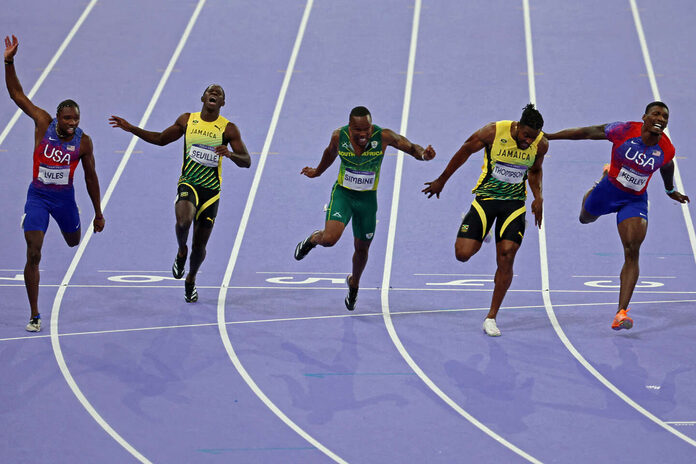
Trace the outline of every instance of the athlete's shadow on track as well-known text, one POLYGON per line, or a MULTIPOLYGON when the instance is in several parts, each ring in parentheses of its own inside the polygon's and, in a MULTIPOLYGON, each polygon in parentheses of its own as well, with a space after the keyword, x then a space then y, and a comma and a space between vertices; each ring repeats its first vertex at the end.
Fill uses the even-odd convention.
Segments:
POLYGON ((382 394, 358 400, 355 393, 355 378, 365 374, 358 371, 360 359, 358 353, 358 340, 356 335, 354 318, 345 318, 343 322, 343 332, 340 349, 331 362, 325 362, 311 356, 299 346, 288 342, 281 345, 283 349, 295 355, 300 365, 297 370, 304 373, 303 382, 288 375, 278 375, 274 377, 284 381, 290 394, 293 406, 308 412, 307 421, 313 424, 324 424, 330 421, 337 412, 344 411, 354 411, 386 401, 392 402, 399 407, 407 404, 407 400, 398 394, 382 394))
POLYGON ((495 431, 508 434, 528 430, 524 418, 535 411, 535 404, 532 397, 535 381, 534 377, 522 375, 510 364, 507 352, 501 345, 499 340, 486 340, 489 347, 489 358, 486 362, 484 354, 473 354, 465 361, 452 360, 445 363, 445 371, 454 382, 465 398, 461 406, 468 412, 488 425, 494 426, 495 431))

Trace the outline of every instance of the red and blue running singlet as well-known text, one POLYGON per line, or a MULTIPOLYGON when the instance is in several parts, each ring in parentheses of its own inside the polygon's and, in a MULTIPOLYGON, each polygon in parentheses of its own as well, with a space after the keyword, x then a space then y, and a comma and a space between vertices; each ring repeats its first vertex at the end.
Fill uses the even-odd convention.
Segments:
POLYGON ((53 119, 42 139, 34 151, 33 160, 33 176, 32 185, 37 188, 44 189, 60 190, 72 187, 74 172, 79 162, 80 156, 80 144, 83 132, 80 128, 76 128, 75 133, 70 141, 62 141, 58 136, 56 130, 57 120, 53 119))
POLYGON ((605 133, 609 141, 613 143, 610 167, 608 175, 610 182, 622 191, 638 195, 643 194, 653 173, 673 159, 675 154, 675 149, 666 134, 662 134, 657 145, 646 146, 643 141, 641 135, 642 122, 615 122, 605 126, 605 133))

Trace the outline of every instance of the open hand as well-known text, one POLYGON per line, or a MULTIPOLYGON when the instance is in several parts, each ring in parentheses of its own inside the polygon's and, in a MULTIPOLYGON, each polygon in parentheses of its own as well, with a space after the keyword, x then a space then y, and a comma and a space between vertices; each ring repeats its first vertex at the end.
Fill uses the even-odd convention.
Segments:
POLYGON ((543 199, 537 198, 532 201, 531 208, 533 214, 535 219, 535 225, 540 229, 542 224, 543 208, 543 199))
POLYGON ((125 131, 128 132, 132 132, 133 127, 129 122, 122 118, 117 116, 112 115, 109 119, 109 122, 112 127, 116 128, 120 128, 125 131))
POLYGON ((671 198, 681 203, 689 203, 690 201, 689 197, 677 191, 675 191, 672 193, 667 195, 671 198))
POLYGON ((439 178, 431 182, 427 182, 423 185, 427 185, 427 187, 421 191, 425 194, 430 198, 435 194, 439 199, 439 195, 444 187, 445 182, 439 178))
POLYGON ((4 61, 12 61, 13 57, 16 55, 18 47, 18 40, 16 36, 12 35, 12 39, 8 36, 5 37, 5 42, 4 61))

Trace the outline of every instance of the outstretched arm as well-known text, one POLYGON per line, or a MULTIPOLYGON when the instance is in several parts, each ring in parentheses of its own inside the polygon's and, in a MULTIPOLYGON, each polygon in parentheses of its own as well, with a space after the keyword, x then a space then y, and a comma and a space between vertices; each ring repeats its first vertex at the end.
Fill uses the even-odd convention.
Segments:
POLYGON ((227 144, 224 143, 216 147, 216 153, 220 156, 226 157, 233 161, 237 166, 247 168, 251 166, 251 159, 247 149, 241 137, 240 131, 236 125, 230 122, 225 127, 224 140, 231 145, 233 151, 231 153, 227 148, 227 144))
POLYGON ((686 203, 691 201, 688 196, 684 195, 676 190, 674 184, 674 163, 672 159, 668 164, 665 165, 660 168, 660 173, 663 179, 664 184, 666 192, 669 197, 681 203, 686 203))
POLYGON ((42 122, 49 123, 52 119, 50 115, 44 110, 34 105, 31 101, 25 94, 16 74, 14 63, 14 58, 18 49, 18 39, 13 35, 11 40, 8 35, 5 38, 5 47, 4 56, 5 78, 7 89, 11 99, 16 103, 19 108, 33 120, 37 126, 42 122))
POLYGON ((535 224, 540 228, 542 224, 543 208, 542 181, 543 176, 542 165, 544 157, 548 150, 548 141, 543 137, 539 144, 534 164, 530 168, 528 172, 528 182, 534 198, 531 205, 531 209, 535 219, 535 224))
POLYGON ((318 177, 327 169, 332 165, 338 155, 339 130, 335 130, 332 134, 329 145, 325 148, 319 165, 315 168, 313 168, 306 166, 301 170, 301 174, 311 178, 318 177))
POLYGON ((548 140, 557 140, 561 139, 576 140, 601 140, 608 139, 605 132, 606 124, 601 125, 582 127, 565 129, 554 133, 547 133, 545 134, 548 140))
POLYGON ((101 210, 99 182, 95 167, 95 161, 93 153, 93 146, 90 138, 84 133, 80 146, 82 166, 84 170, 86 187, 94 208, 95 217, 93 221, 94 232, 101 232, 104 228, 105 224, 105 220, 101 210))
POLYGON ((392 146, 403 152, 408 154, 418 160, 427 161, 433 159, 436 155, 435 151, 430 144, 425 150, 422 146, 412 143, 405 137, 389 129, 382 129, 382 137, 383 145, 392 146))
POLYGON ((445 169, 437 179, 431 182, 426 182, 427 187, 421 191, 429 197, 436 195, 439 199, 439 195, 444 187, 445 183, 458 168, 465 163, 472 154, 482 149, 486 146, 491 145, 495 136, 495 123, 489 123, 471 135, 454 155, 445 169))
POLYGON ((185 132, 186 125, 189 117, 189 113, 185 113, 178 117, 174 124, 161 132, 147 131, 131 124, 123 118, 112 115, 109 120, 110 125, 115 128, 120 128, 125 131, 132 133, 146 142, 156 145, 163 146, 179 139, 185 132))

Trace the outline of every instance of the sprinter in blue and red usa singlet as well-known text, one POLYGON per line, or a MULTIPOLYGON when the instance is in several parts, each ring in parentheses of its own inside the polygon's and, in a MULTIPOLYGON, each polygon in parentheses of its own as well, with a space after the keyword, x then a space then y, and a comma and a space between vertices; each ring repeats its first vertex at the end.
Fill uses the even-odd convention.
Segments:
POLYGON ((617 122, 601 125, 569 129, 546 135, 549 140, 562 139, 582 140, 587 139, 607 139, 613 144, 610 164, 605 169, 604 175, 597 185, 585 194, 579 220, 584 224, 593 222, 602 215, 617 213, 617 226, 624 250, 624 262, 620 277, 620 289, 618 309, 612 324, 613 330, 630 329, 633 325, 633 320, 627 316, 628 306, 639 275, 639 249, 647 233, 648 203, 647 185, 654 172, 659 169, 668 196, 681 203, 689 202, 689 198, 676 190, 674 184, 674 162, 675 150, 665 131, 669 117, 669 108, 662 102, 656 101, 648 104, 641 122, 617 122))
POLYGON ((57 223, 68 246, 73 247, 79 243, 81 236, 80 219, 73 187, 73 178, 76 167, 82 161, 87 189, 94 208, 93 228, 96 233, 103 230, 105 221, 101 211, 99 182, 97 177, 91 139, 78 127, 80 119, 79 105, 72 100, 65 100, 58 105, 55 119, 44 110, 34 105, 24 93, 15 71, 14 60, 18 47, 18 39, 5 37, 5 49, 4 53, 6 85, 11 98, 24 113, 31 117, 35 124, 35 133, 33 163, 33 178, 28 190, 22 225, 27 245, 27 257, 24 273, 24 278, 31 310, 31 318, 25 330, 35 332, 41 331, 41 321, 38 306, 39 278, 39 266, 44 238, 51 215, 57 223))

